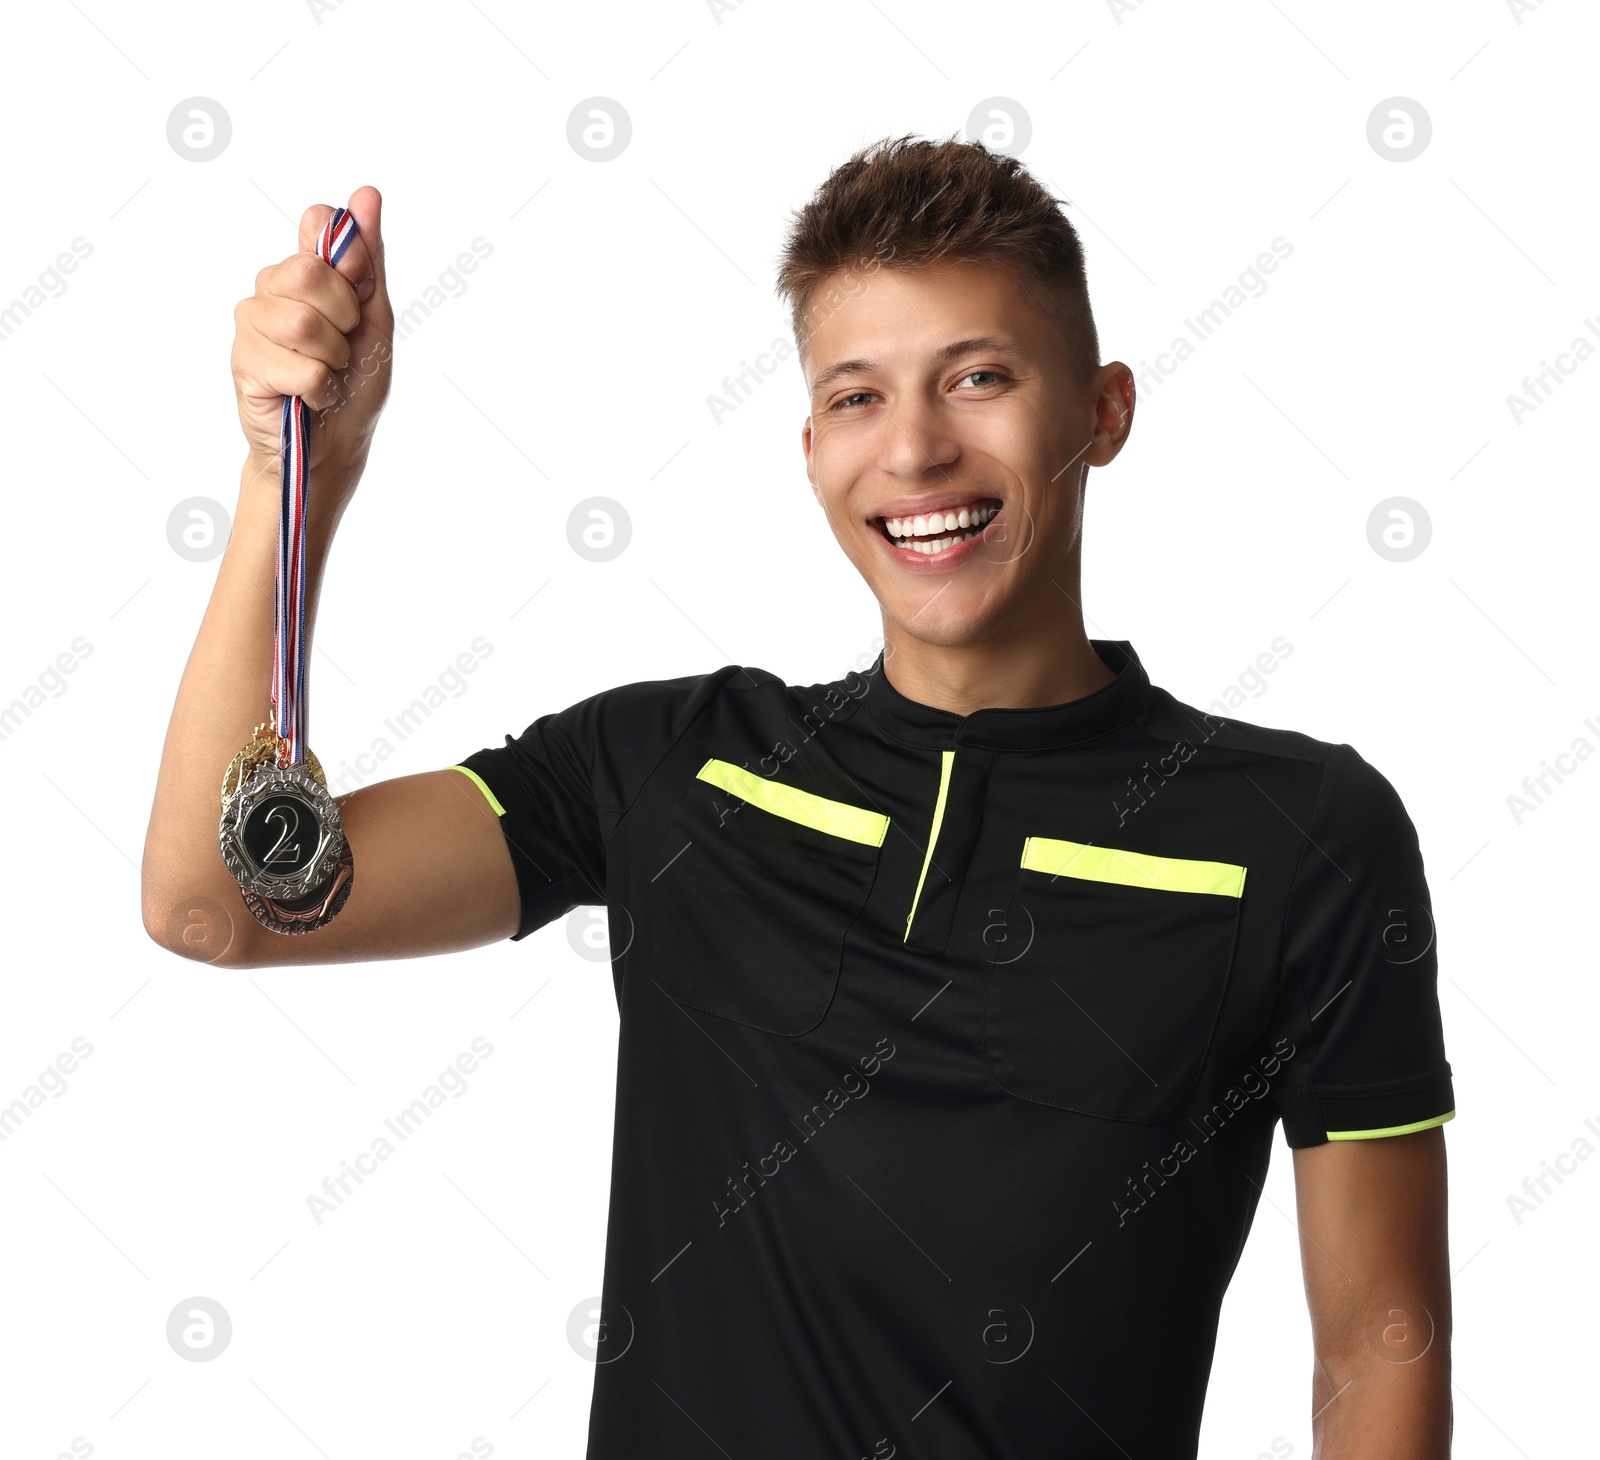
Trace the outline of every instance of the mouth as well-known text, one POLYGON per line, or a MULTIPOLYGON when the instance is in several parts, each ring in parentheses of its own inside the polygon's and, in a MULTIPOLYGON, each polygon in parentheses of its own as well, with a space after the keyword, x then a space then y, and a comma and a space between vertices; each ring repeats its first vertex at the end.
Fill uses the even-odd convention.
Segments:
POLYGON ((977 497, 965 501, 941 505, 935 509, 896 515, 881 515, 870 520, 884 539, 900 554, 907 556, 935 556, 961 544, 978 538, 1003 505, 999 498, 977 497))

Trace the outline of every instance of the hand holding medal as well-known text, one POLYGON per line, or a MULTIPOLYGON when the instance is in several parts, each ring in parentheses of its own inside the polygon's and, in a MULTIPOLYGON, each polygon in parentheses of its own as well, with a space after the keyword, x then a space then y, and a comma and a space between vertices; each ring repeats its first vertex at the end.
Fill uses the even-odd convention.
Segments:
MULTIPOLYGON (((306 669, 304 634, 306 510, 309 490, 310 410, 300 396, 284 397, 281 442, 281 495, 277 556, 271 718, 235 756, 223 776, 219 844, 227 867, 240 885, 244 903, 260 924, 280 934, 302 933, 325 925, 343 908, 353 884, 353 862, 336 803, 328 791, 320 764, 307 746, 306 669)), ((317 240, 316 255, 330 265, 336 264, 357 233, 355 218, 346 208, 335 209, 317 240)))

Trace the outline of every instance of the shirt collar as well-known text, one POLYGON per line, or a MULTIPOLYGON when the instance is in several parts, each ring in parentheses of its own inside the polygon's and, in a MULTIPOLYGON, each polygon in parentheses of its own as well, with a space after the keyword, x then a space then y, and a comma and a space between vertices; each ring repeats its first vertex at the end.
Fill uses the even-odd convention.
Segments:
POLYGON ((991 707, 964 715, 916 702, 896 690, 883 671, 883 650, 864 676, 870 686, 863 697, 872 720, 887 737, 920 748, 948 749, 959 745, 992 750, 1034 750, 1065 746, 1097 738, 1141 713, 1152 694, 1152 685, 1130 641, 1090 639, 1091 647, 1117 678, 1092 693, 1064 703, 1035 707, 991 707))

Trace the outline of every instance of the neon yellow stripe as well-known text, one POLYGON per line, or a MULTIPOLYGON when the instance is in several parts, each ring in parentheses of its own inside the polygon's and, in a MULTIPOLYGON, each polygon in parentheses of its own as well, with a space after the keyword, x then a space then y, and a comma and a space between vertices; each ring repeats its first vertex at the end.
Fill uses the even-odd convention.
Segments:
POLYGON ((882 846, 890 821, 886 815, 830 799, 760 776, 727 762, 713 758, 708 760, 697 773, 697 778, 713 784, 770 813, 844 839, 873 846, 882 846))
POLYGON ((1393 1136, 1412 1132, 1437 1126, 1453 1118, 1456 1112, 1452 1110, 1442 1115, 1398 1126, 1364 1130, 1340 1131, 1326 1131, 1326 1136, 1329 1141, 1340 1140, 1353 1140, 1393 1136))
POLYGON ((928 868, 931 862, 945 807, 954 754, 954 750, 946 750, 941 753, 941 775, 929 838, 911 909, 907 917, 903 942, 908 940, 910 928, 928 868))
POLYGON ((1025 840, 1021 861, 1022 868, 1060 876, 1170 891, 1202 893, 1241 897, 1246 868, 1240 865, 1212 861, 1181 859, 1049 838, 1029 837, 1025 840))
POLYGON ((497 816, 505 815, 505 809, 488 786, 477 773, 463 765, 456 765, 446 768, 460 771, 471 779, 483 793, 497 816))

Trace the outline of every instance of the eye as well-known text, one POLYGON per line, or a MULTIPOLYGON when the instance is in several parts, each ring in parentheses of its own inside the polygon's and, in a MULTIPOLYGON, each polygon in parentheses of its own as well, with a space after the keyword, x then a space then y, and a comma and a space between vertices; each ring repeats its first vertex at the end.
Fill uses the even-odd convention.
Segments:
POLYGON ((858 391, 844 397, 829 407, 830 412, 837 412, 846 406, 848 402, 863 397, 869 397, 872 392, 864 391, 858 391))
POLYGON ((1004 378, 1001 372, 991 369, 979 369, 967 373, 958 379, 963 380, 970 380, 977 376, 992 376, 995 382, 1004 378))

